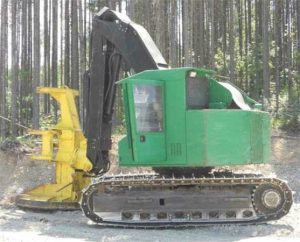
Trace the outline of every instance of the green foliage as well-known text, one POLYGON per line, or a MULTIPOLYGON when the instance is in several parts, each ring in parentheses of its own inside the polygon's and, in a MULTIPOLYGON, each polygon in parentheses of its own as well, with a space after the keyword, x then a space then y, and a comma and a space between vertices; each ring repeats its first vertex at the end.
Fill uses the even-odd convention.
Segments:
MULTIPOLYGON (((17 138, 10 137, 12 136, 8 136, 5 138, 0 138, 0 149, 3 151, 18 151, 18 148, 26 146, 26 147, 33 148, 36 146, 36 140, 34 137, 27 134, 26 135, 15 137, 17 138)), ((22 150, 26 150, 26 148, 24 149, 20 149, 22 150)))
POLYGON ((294 59, 297 65, 299 65, 300 63, 300 52, 298 51, 297 51, 294 56, 294 59))
POLYGON ((20 69, 18 73, 20 80, 24 80, 24 79, 29 77, 30 75, 30 70, 28 69, 20 69))
POLYGON ((55 125, 57 123, 54 113, 51 114, 43 115, 40 116, 40 126, 42 129, 51 127, 55 125))
POLYGON ((224 65, 224 59, 225 57, 225 61, 226 63, 229 59, 229 56, 226 56, 226 55, 222 50, 221 48, 218 48, 215 55, 215 67, 218 73, 222 73, 223 75, 228 73, 228 71, 226 67, 226 65, 224 65))
POLYGON ((299 133, 300 131, 300 124, 299 117, 297 116, 282 116, 282 115, 273 118, 272 124, 274 128, 278 128, 288 132, 295 133, 299 133))
POLYGON ((87 4, 87 8, 93 13, 95 13, 96 12, 98 8, 97 5, 97 1, 89 1, 87 4))
POLYGON ((34 148, 36 145, 36 138, 31 135, 26 134, 26 135, 21 136, 17 137, 17 141, 18 141, 23 145, 25 145, 31 148, 34 148))

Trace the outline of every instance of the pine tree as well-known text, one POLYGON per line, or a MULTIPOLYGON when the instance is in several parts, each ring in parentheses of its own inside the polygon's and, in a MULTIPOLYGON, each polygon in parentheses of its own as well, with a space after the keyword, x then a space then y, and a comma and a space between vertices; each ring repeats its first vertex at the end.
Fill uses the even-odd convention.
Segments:
POLYGON ((70 4, 69 0, 65 0, 65 12, 64 25, 65 23, 64 33, 65 37, 64 42, 64 84, 68 86, 70 86, 70 4))
POLYGON ((269 28, 268 30, 269 22, 269 10, 270 4, 269 0, 265 0, 263 1, 262 2, 262 12, 261 10, 262 16, 262 30, 263 50, 263 99, 263 103, 265 109, 267 104, 268 103, 264 103, 269 99, 270 96, 270 92, 269 73, 269 28))
POLYGON ((35 92, 36 88, 40 85, 40 13, 39 15, 40 7, 40 1, 38 0, 34 0, 34 55, 33 76, 33 81, 32 86, 33 94, 33 113, 32 120, 33 126, 34 128, 38 128, 39 124, 39 95, 35 92))
POLYGON ((229 1, 229 52, 230 56, 229 71, 230 81, 232 82, 236 82, 235 75, 235 43, 234 20, 234 10, 233 1, 229 1))
POLYGON ((72 88, 77 89, 79 88, 79 72, 78 74, 79 68, 79 63, 78 44, 78 39, 79 41, 78 34, 78 9, 77 0, 73 1, 71 1, 71 84, 72 88))
POLYGON ((11 88, 11 128, 12 138, 16 138, 18 134, 17 125, 16 125, 18 121, 17 117, 18 117, 17 103, 18 97, 18 52, 17 31, 17 14, 18 0, 12 0, 11 5, 11 29, 12 27, 11 36, 12 43, 11 54, 11 83, 12 81, 11 88))
MULTIPOLYGON (((8 20, 7 22, 8 16, 8 0, 2 0, 1 5, 1 23, 0 44, 0 115, 3 117, 7 116, 6 115, 6 89, 7 69, 7 61, 8 39, 8 20)), ((2 117, 0 123, 0 136, 1 138, 5 138, 6 134, 6 124, 2 117)))

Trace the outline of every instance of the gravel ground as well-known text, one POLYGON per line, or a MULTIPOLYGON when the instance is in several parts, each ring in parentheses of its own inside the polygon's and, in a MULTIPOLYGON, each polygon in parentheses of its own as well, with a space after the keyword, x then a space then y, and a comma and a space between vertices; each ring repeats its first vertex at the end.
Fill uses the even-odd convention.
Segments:
POLYGON ((294 192, 294 204, 289 214, 280 220, 269 224, 246 226, 212 226, 193 229, 149 230, 116 229, 99 227, 92 224, 82 215, 81 211, 69 212, 63 212, 43 213, 28 211, 24 211, 17 208, 13 204, 15 195, 35 186, 52 180, 53 166, 45 162, 30 161, 27 156, 18 152, 0 152, 0 188, 2 192, 0 196, 0 241, 10 242, 21 241, 140 241, 234 241, 300 241, 300 223, 298 222, 300 215, 300 137, 275 134, 272 139, 273 155, 273 159, 272 164, 241 167, 236 167, 235 170, 242 170, 245 172, 251 172, 259 170, 265 175, 278 177, 287 181, 294 192))

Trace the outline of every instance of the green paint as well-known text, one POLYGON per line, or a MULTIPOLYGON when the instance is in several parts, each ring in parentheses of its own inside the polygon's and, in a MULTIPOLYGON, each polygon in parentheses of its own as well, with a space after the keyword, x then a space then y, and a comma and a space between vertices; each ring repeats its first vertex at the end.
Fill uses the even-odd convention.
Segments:
MULTIPOLYGON (((268 162, 270 155, 270 122, 268 113, 257 110, 262 106, 241 92, 244 102, 252 108, 249 110, 231 109, 233 100, 231 92, 213 78, 213 72, 204 69, 188 68, 146 71, 124 79, 119 82, 122 86, 124 100, 127 135, 119 143, 119 154, 121 166, 214 166, 235 165, 268 162), (189 109, 186 97, 187 93, 186 78, 196 74, 203 83, 208 81, 207 90, 208 95, 206 107, 189 109), (149 123, 158 124, 152 127, 149 123)), ((190 92, 195 91, 190 88, 190 92)))

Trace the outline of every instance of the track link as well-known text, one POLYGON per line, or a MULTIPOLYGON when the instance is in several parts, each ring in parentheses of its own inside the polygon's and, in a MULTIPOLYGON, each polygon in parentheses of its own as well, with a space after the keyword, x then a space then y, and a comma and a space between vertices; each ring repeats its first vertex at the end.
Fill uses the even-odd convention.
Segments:
POLYGON ((95 223, 104 226, 128 228, 172 228, 206 226, 216 224, 257 224, 279 219, 288 213, 292 204, 292 192, 285 182, 276 178, 265 178, 252 174, 230 174, 214 173, 204 177, 163 177, 152 174, 122 175, 112 176, 103 176, 94 181, 83 193, 81 207, 85 215, 95 223))

